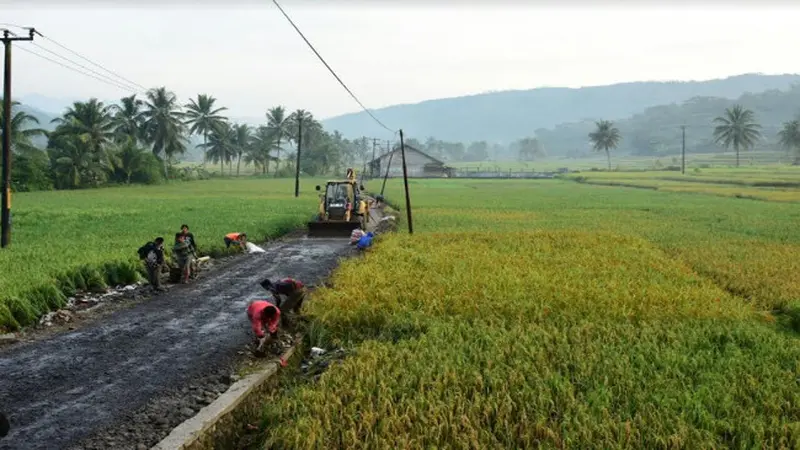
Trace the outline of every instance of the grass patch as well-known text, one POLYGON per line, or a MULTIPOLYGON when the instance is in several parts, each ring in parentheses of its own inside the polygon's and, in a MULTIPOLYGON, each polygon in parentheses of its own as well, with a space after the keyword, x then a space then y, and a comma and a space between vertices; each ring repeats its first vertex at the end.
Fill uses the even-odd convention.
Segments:
POLYGON ((64 304, 66 297, 78 290, 100 290, 107 286, 136 281, 143 271, 136 252, 141 245, 157 236, 163 236, 169 245, 181 224, 187 223, 197 239, 201 253, 218 256, 231 251, 224 247, 223 235, 235 231, 247 232, 251 240, 263 240, 276 237, 300 226, 313 214, 317 197, 314 180, 303 180, 304 190, 299 199, 293 198, 294 180, 242 179, 238 180, 215 180, 159 186, 136 186, 75 191, 21 193, 14 195, 12 245, 0 252, 0 263, 5 269, 0 277, 0 329, 15 330, 35 322, 43 314, 64 304))

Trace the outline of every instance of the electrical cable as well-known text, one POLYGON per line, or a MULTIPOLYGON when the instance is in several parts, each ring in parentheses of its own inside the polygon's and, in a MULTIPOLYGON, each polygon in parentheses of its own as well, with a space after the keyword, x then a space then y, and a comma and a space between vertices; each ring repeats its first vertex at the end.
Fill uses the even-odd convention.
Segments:
POLYGON ((110 70, 99 64, 94 62, 88 58, 67 47, 60 43, 36 30, 35 33, 44 39, 73 54, 93 65, 109 73, 131 85, 136 87, 144 91, 149 90, 145 86, 130 80, 120 75, 115 72, 110 70))
MULTIPOLYGON (((124 88, 133 92, 137 92, 140 88, 142 92, 146 92, 148 88, 125 77, 101 65, 60 43, 54 39, 44 35, 37 29, 30 27, 24 27, 16 24, 8 23, 0 23, 0 26, 9 26, 33 31, 37 35, 63 49, 119 79, 117 80, 78 63, 66 57, 33 42, 31 44, 43 50, 86 70, 87 70, 99 76, 107 79, 118 85, 131 86, 124 88), (139 89, 133 89, 134 86, 139 89)), ((65 67, 64 65, 38 54, 34 52, 29 52, 65 67)))
POLYGON ((273 0, 273 2, 283 15, 309 47, 326 67, 329 71, 349 94, 373 120, 386 130, 397 134, 398 130, 393 130, 387 126, 382 122, 368 109, 364 105, 357 97, 347 86, 325 60, 314 47, 279 4, 277 0, 273 0))
POLYGON ((138 93, 130 88, 116 83, 116 82, 107 80, 91 74, 82 71, 73 67, 68 66, 60 62, 38 53, 28 49, 22 46, 17 46, 16 49, 26 52, 60 66, 78 73, 95 79, 102 82, 121 89, 134 93, 138 93))
POLYGON ((92 73, 98 76, 108 80, 120 86, 125 86, 129 90, 134 92, 139 91, 135 86, 127 83, 123 83, 96 71, 77 62, 44 47, 34 42, 30 44, 42 50, 66 61, 74 65, 92 73))

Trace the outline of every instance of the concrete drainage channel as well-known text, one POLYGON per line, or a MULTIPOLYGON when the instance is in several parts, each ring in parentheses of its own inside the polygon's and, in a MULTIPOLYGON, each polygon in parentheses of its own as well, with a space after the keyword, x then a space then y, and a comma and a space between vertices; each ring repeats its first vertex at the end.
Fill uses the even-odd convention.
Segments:
MULTIPOLYGON (((174 428, 168 436, 150 449, 153 450, 195 450, 219 448, 222 443, 231 444, 237 440, 239 434, 237 424, 248 423, 259 416, 262 404, 260 400, 269 388, 268 380, 279 371, 281 363, 273 360, 264 364, 257 372, 246 376, 233 384, 213 402, 199 411, 196 415, 174 428)), ((296 343, 282 355, 281 360, 288 362, 296 353, 301 343, 296 343)))

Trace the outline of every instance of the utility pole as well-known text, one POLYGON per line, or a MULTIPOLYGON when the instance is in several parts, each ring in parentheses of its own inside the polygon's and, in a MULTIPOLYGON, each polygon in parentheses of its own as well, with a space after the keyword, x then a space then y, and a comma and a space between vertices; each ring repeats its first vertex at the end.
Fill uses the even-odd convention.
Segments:
POLYGON ((12 104, 11 89, 11 44, 15 41, 33 41, 35 29, 29 28, 29 37, 12 37, 10 31, 4 29, 2 39, 4 46, 4 75, 2 153, 2 210, 0 216, 1 228, 0 247, 5 248, 10 244, 11 232, 11 184, 10 180, 11 174, 11 108, 12 104))
POLYGON ((407 168, 405 156, 404 145, 404 138, 402 129, 399 130, 400 138, 400 147, 402 158, 402 164, 404 183, 406 205, 408 225, 409 234, 413 234, 412 213, 410 199, 407 176, 407 168))
POLYGON ((370 163, 370 178, 374 178, 374 167, 375 155, 376 147, 378 139, 377 138, 373 138, 372 155, 372 159, 370 163))
POLYGON ((383 196, 390 169, 393 157, 393 153, 391 152, 390 151, 390 156, 388 162, 382 186, 380 195, 383 196))
POLYGON ((683 174, 685 174, 685 130, 686 126, 682 125, 681 127, 682 131, 682 153, 681 172, 683 174))
POLYGON ((295 197, 299 197, 299 185, 300 163, 301 152, 302 136, 302 125, 303 117, 298 115, 298 141, 297 146, 296 169, 295 192, 295 197))

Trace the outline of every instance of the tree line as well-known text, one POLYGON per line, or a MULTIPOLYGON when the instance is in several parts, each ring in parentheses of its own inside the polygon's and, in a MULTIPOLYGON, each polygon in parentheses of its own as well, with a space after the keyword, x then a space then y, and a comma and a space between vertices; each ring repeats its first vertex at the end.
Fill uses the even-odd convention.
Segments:
MULTIPOLYGON (((10 137, 13 156, 12 173, 12 189, 18 192, 37 190, 90 188, 114 184, 157 183, 167 179, 201 179, 218 176, 239 175, 243 164, 254 168, 256 174, 275 176, 293 176, 295 172, 296 144, 302 139, 300 167, 303 174, 311 176, 343 171, 344 166, 364 167, 373 154, 366 137, 354 140, 344 139, 339 132, 327 132, 309 111, 301 109, 290 112, 283 106, 269 107, 263 124, 256 126, 234 122, 225 116, 226 109, 212 95, 202 94, 182 104, 173 92, 161 87, 149 90, 141 97, 134 95, 122 98, 118 103, 107 105, 95 98, 74 103, 52 122, 56 126, 53 131, 44 130, 35 116, 20 110, 18 102, 13 102, 10 137), (193 150, 190 140, 193 136, 202 138, 202 143, 196 146, 203 154, 203 164, 198 167, 180 166, 180 158, 193 150), (302 120, 302 138, 299 124, 302 120)), ((3 117, 0 103, 0 127, 3 117)))
MULTIPOLYGON (((735 103, 732 107, 726 108, 724 114, 713 119, 712 139, 715 144, 727 150, 733 149, 736 155, 736 167, 740 166, 740 152, 753 149, 757 143, 765 137, 762 131, 762 125, 757 122, 753 111, 735 103)), ((618 148, 622 139, 622 133, 610 120, 595 121, 595 130, 587 135, 594 151, 605 153, 608 160, 608 169, 612 171, 611 151, 618 148)), ((795 119, 783 123, 775 135, 778 144, 790 154, 794 155, 794 165, 800 165, 800 119, 795 119)))

